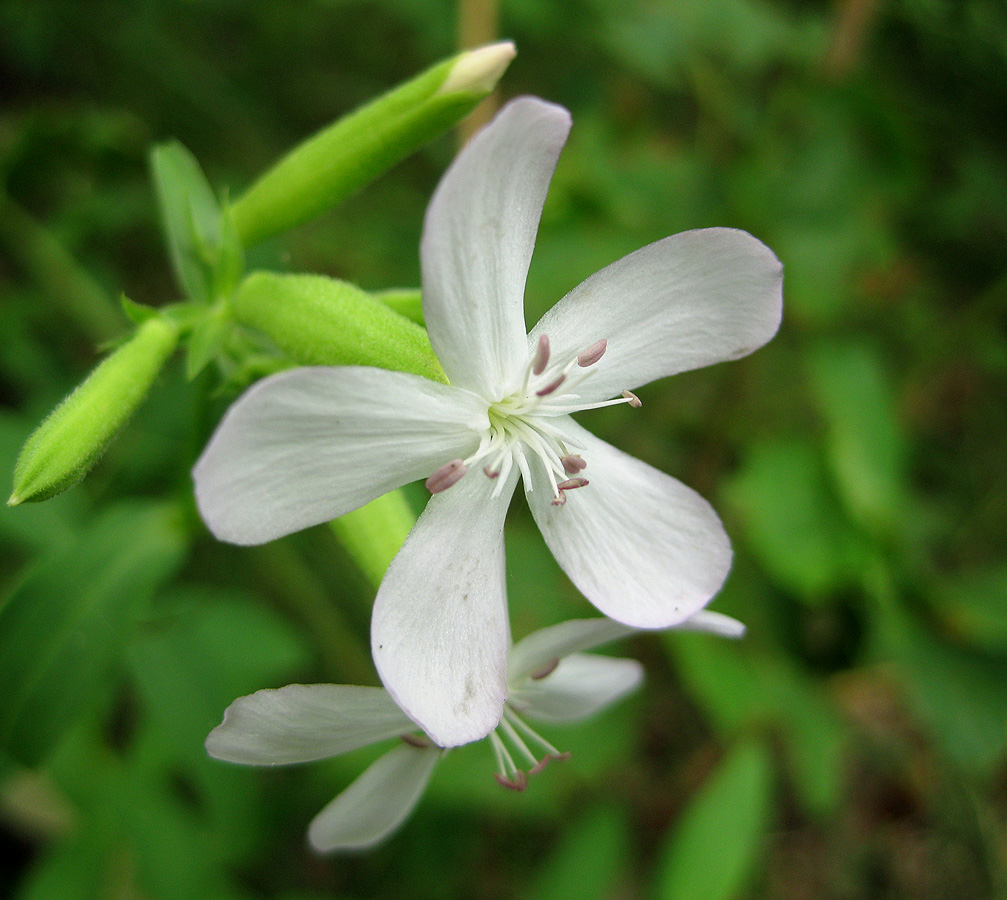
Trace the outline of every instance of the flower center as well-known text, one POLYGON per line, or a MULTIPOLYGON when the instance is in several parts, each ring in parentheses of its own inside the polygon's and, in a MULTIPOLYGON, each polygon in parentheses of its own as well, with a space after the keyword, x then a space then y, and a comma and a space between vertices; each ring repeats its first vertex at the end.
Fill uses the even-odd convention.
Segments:
POLYGON ((524 371, 520 384, 500 399, 491 401, 488 410, 489 426, 483 434, 475 452, 467 458, 452 460, 432 474, 425 484, 432 493, 443 491, 459 481, 473 465, 481 465, 486 476, 499 481, 491 496, 498 497, 512 469, 517 466, 529 491, 535 490, 529 460, 538 457, 546 474, 555 506, 566 503, 565 491, 588 486, 588 480, 580 475, 588 464, 579 453, 583 448, 551 420, 575 412, 625 403, 637 408, 641 405, 639 399, 629 391, 623 391, 619 398, 585 404, 575 390, 593 373, 592 367, 604 356, 608 341, 602 339, 568 360, 551 365, 549 339, 542 335, 524 371))

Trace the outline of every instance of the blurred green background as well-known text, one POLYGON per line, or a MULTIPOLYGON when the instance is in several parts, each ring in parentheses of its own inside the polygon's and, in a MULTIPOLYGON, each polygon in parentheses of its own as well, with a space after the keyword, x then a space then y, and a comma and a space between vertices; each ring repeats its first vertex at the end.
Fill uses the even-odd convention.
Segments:
MULTIPOLYGON (((785 321, 777 339, 749 358, 644 387, 640 413, 611 408, 584 417, 594 430, 701 491, 717 506, 736 545, 735 569, 714 607, 749 623, 741 645, 699 635, 642 636, 616 648, 646 663, 646 688, 594 722, 545 732, 574 758, 549 768, 520 796, 496 785, 488 745, 464 747, 445 760, 413 819, 387 845, 365 856, 315 857, 304 844, 307 821, 366 765, 368 751, 320 764, 265 772, 208 760, 201 742, 236 695, 295 681, 376 682, 365 647, 371 590, 324 527, 251 550, 216 544, 194 514, 189 469, 231 397, 213 370, 188 383, 178 359, 90 477, 57 500, 0 511, 0 662, 2 891, 16 898, 535 898, 982 900, 1007 896, 1007 58, 1007 6, 995 0, 502 0, 497 31, 519 45, 500 96, 533 93, 568 106, 575 126, 549 195, 529 284, 529 321, 595 269, 648 242, 691 227, 744 227, 771 246, 785 263, 785 321)), ((333 119, 455 50, 460 12, 450 0, 134 0, 1 0, 0 18, 0 469, 9 473, 24 438, 126 328, 116 295, 159 306, 178 297, 164 251, 145 157, 151 143, 176 137, 196 154, 214 186, 235 196, 284 150, 333 119)), ((253 266, 332 274, 374 289, 418 284, 417 246, 425 203, 456 146, 445 136, 325 217, 255 250, 253 266)), ((514 635, 594 610, 564 580, 518 502, 507 531, 514 635)))

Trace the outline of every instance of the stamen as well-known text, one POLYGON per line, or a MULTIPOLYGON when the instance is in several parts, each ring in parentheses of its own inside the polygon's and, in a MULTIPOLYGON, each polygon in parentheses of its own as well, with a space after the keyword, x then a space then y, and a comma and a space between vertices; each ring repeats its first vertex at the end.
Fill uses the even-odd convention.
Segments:
POLYGON ((427 748, 432 746, 432 742, 425 736, 408 733, 400 734, 400 739, 407 744, 419 748, 427 748))
POLYGON ((500 474, 500 470, 492 470, 490 466, 488 465, 483 468, 484 473, 488 478, 493 479, 498 478, 500 474))
POLYGON ((632 408, 640 408, 642 405, 642 401, 632 392, 628 390, 624 390, 621 395, 628 403, 632 408))
POLYGON ((601 359, 607 348, 607 340, 601 339, 584 350, 578 355, 577 360, 579 366, 585 368, 593 365, 601 359))
POLYGON ((551 502, 551 505, 556 506, 562 506, 566 504, 567 500, 565 493, 561 492, 555 496, 551 502))
POLYGON ((537 376, 542 374, 545 370, 548 364, 550 355, 550 348, 548 336, 544 334, 539 337, 537 349, 533 358, 532 373, 537 376))
POLYGON ((512 781, 499 773, 494 773, 494 778, 503 786, 514 791, 521 792, 527 788, 528 784, 528 775, 522 770, 517 770, 512 781))
POLYGON ((528 781, 526 773, 517 767, 499 735, 494 731, 489 734, 491 745, 500 771, 494 774, 494 778, 503 786, 516 791, 523 791, 527 786, 528 781))
POLYGON ((566 381, 566 376, 562 374, 541 389, 535 392, 537 397, 543 397, 553 393, 566 381))
POLYGON ((539 669, 529 675, 532 680, 539 680, 543 679, 552 673, 558 666, 560 662, 559 657, 555 657, 539 669))
POLYGON ((462 459, 456 459, 447 463, 432 474, 425 482, 426 487, 431 493, 436 494, 448 489, 459 481, 467 473, 467 467, 462 459))
POLYGON ((528 775, 532 776, 543 770, 551 760, 561 761, 571 758, 571 752, 563 752, 565 753, 555 754, 547 753, 533 768, 529 770, 528 775))
POLYGON ((570 475, 574 475, 586 468, 587 464, 585 460, 580 455, 568 455, 561 458, 561 462, 566 473, 570 475))

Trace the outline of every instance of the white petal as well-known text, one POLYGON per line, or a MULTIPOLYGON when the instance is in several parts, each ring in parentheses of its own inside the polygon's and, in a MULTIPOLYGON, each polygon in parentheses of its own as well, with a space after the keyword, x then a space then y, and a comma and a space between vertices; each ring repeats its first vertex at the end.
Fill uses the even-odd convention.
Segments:
POLYGON ((508 680, 511 685, 520 684, 524 679, 547 666, 554 661, 580 651, 584 651, 635 632, 639 629, 609 619, 596 617, 591 619, 569 620, 535 631, 516 643, 510 650, 508 680))
POLYGON ((677 626, 677 630, 710 633, 726 638, 739 639, 745 635, 746 627, 743 623, 729 616, 710 610, 701 610, 677 626))
POLYGON ((405 819, 414 808, 425 788, 442 751, 435 747, 419 748, 404 743, 381 757, 319 813, 310 824, 308 835, 312 847, 321 852, 336 850, 358 850, 373 846, 391 834, 405 819))
POLYGON ((503 538, 503 522, 518 475, 514 469, 500 497, 489 498, 495 484, 477 468, 444 492, 433 496, 386 574, 375 601, 372 622, 372 654, 383 683, 398 703, 440 747, 454 746, 482 738, 498 724, 506 697, 506 670, 509 633, 506 607, 503 538))
POLYGON ((486 425, 485 404, 472 394, 410 374, 366 367, 297 368, 260 381, 232 405, 194 469, 197 503, 207 524, 218 538, 240 544, 258 544, 337 517, 403 484, 427 476, 449 460, 471 453, 478 444, 478 431, 486 425))
POLYGON ((715 512, 703 498, 682 483, 598 439, 570 419, 565 419, 562 426, 582 449, 589 485, 569 492, 564 506, 553 506, 547 491, 527 492, 528 503, 550 549, 578 589, 607 616, 637 628, 665 628, 682 622, 706 605, 722 585, 731 564, 731 545, 715 512))
POLYGON ((326 758, 414 730, 414 725, 383 688, 322 684, 305 685, 294 684, 275 690, 262 690, 234 701, 225 712, 223 722, 212 731, 206 741, 206 749, 212 757, 232 762, 255 765, 291 764, 326 758))
POLYGON ((543 203, 559 155, 570 129, 570 115, 564 108, 532 98, 521 98, 508 104, 462 151, 442 179, 427 210, 421 246, 423 302, 425 320, 432 345, 451 382, 494 400, 503 382, 511 380, 527 360, 523 307, 525 282, 543 203))
POLYGON ((603 338, 608 342, 605 356, 591 368, 592 376, 576 391, 586 402, 606 399, 664 376, 744 356, 766 343, 777 332, 782 312, 782 266, 770 249, 746 232, 731 229, 713 228, 684 232, 646 246, 599 271, 573 290, 542 318, 529 335, 529 347, 535 347, 540 333, 549 336, 554 360, 569 358, 603 338))
POLYGON ((637 660, 619 659, 587 654, 575 654, 564 658, 554 672, 541 680, 528 682, 512 699, 516 707, 531 718, 557 722, 570 722, 588 717, 634 690, 643 680, 643 668, 637 660))

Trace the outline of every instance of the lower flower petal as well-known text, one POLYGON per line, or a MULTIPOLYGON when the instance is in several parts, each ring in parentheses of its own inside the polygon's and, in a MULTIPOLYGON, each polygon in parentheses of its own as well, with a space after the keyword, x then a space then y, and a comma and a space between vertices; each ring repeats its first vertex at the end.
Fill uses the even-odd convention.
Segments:
POLYGON ((477 469, 443 492, 433 496, 385 576, 375 601, 372 622, 372 655, 384 685, 407 714, 441 747, 455 746, 484 737, 498 724, 506 697, 506 674, 509 633, 506 605, 503 538, 504 519, 517 478, 516 468, 508 477, 500 496, 490 499, 495 483, 477 469))
POLYGON ((637 660, 614 658, 588 654, 574 654, 563 659, 552 673, 540 680, 526 683, 512 699, 512 703, 530 718, 555 722, 571 722, 589 717, 632 691, 643 681, 643 667, 637 660))
POLYGON ((486 426, 485 403, 468 392, 405 373, 366 367, 297 368, 260 381, 232 405, 194 469, 197 502, 204 519, 217 538, 240 544, 262 543, 342 515, 399 486, 429 475, 447 460, 466 455, 478 445, 478 431, 486 426))
POLYGON ((323 684, 292 684, 276 690, 262 690, 234 701, 225 712, 223 722, 212 731, 205 742, 208 753, 215 758, 249 765, 273 765, 306 762, 330 757, 413 730, 414 726, 384 688, 323 684))
POLYGON ((663 628, 678 624, 705 606, 721 587, 731 564, 730 542, 717 515, 707 501, 680 482, 600 440, 569 419, 564 425, 588 462, 589 486, 568 492, 564 505, 553 505, 551 495, 541 491, 527 493, 528 503, 550 549, 574 584, 604 614, 620 622, 640 628, 663 628))
POLYGON ((358 850, 373 846, 391 834, 410 814, 425 789, 441 751, 434 747, 421 748, 403 743, 378 759, 355 781, 324 808, 310 823, 308 835, 312 847, 321 852, 336 850, 358 850))

